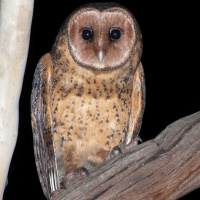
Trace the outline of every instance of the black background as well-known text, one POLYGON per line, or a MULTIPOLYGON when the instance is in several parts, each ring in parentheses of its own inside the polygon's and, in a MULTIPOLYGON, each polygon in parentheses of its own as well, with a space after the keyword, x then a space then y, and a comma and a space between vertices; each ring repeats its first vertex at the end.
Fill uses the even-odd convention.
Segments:
MULTIPOLYGON (((198 31, 199 17, 197 10, 200 4, 185 1, 180 4, 167 1, 160 1, 160 3, 146 3, 149 1, 115 1, 127 7, 135 16, 140 26, 143 36, 143 41, 144 47, 142 61, 145 72, 147 101, 141 133, 143 141, 151 140, 168 125, 178 119, 196 112, 200 110, 200 97, 198 93, 199 73, 198 71, 199 65, 198 31)), ((20 101, 20 110, 19 133, 8 176, 9 183, 5 190, 4 196, 4 200, 45 199, 42 192, 35 166, 32 141, 32 135, 30 117, 30 98, 33 75, 36 65, 40 57, 49 51, 53 44, 58 31, 67 16, 75 9, 88 1, 81 1, 81 2, 62 0, 51 1, 47 0, 36 0, 34 8, 29 52, 21 96, 20 101)), ((182 198, 182 200, 191 199, 198 199, 200 194, 200 188, 182 198)))

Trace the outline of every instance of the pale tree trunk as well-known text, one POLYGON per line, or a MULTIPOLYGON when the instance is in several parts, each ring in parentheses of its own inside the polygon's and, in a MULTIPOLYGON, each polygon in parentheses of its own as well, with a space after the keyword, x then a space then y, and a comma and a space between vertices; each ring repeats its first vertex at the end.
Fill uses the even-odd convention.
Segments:
POLYGON ((72 182, 68 187, 68 191, 62 190, 50 200, 66 200, 70 199, 77 200, 175 200, 200 187, 200 112, 194 114, 179 120, 170 125, 154 139, 137 146, 129 149, 125 152, 123 157, 119 156, 105 162, 90 170, 91 180, 90 180, 85 176, 80 177, 72 182))
POLYGON ((13 152, 15 146, 18 133, 18 113, 19 101, 24 73, 27 58, 30 35, 32 17, 34 0, 1 0, 0 3, 0 199, 2 199, 4 190, 9 167, 13 152))

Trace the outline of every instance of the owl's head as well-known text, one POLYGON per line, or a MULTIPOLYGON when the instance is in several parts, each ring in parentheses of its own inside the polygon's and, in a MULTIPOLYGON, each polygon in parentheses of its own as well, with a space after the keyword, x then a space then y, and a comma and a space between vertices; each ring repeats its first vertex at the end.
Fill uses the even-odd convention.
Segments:
POLYGON ((140 59, 142 51, 142 44, 141 40, 142 36, 136 21, 132 14, 126 9, 114 3, 91 3, 93 4, 88 4, 75 11, 69 18, 63 28, 66 29, 67 39, 69 51, 71 55, 75 61, 80 66, 92 69, 101 70, 110 70, 122 67, 135 53, 140 54, 139 59, 140 59))

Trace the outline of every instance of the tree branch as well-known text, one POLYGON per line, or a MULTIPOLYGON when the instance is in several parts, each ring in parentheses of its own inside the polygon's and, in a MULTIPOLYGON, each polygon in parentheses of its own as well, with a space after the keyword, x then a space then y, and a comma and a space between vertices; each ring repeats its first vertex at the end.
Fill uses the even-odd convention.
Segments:
POLYGON ((88 180, 86 176, 83 176, 71 182, 68 188, 68 191, 62 190, 56 195, 51 200, 64 200, 68 199, 79 200, 99 199, 97 200, 136 199, 138 200, 153 199, 159 200, 164 199, 177 199, 200 187, 200 111, 194 114, 181 119, 170 125, 154 139, 146 142, 133 148, 128 149, 125 153, 122 159, 120 155, 95 167, 90 171, 91 175, 91 180, 88 180))

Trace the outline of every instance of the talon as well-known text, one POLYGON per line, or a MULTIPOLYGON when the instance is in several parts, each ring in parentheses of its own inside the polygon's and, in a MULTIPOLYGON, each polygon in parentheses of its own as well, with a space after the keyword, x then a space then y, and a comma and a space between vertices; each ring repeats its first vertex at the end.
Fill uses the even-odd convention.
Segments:
POLYGON ((84 171, 90 181, 90 176, 89 171, 84 167, 79 168, 83 171, 84 171))
POLYGON ((129 149, 130 148, 138 145, 138 143, 142 143, 143 142, 141 138, 140 137, 136 137, 134 138, 133 138, 131 142, 125 146, 125 149, 129 149))
POLYGON ((123 157, 123 153, 120 147, 121 146, 116 146, 112 149, 112 153, 113 155, 115 150, 119 152, 121 155, 121 157, 123 157))
POLYGON ((142 139, 138 137, 138 142, 143 143, 142 139))
POLYGON ((66 181, 62 181, 60 184, 60 188, 66 190, 67 192, 67 188, 65 182, 66 181))
POLYGON ((143 143, 142 139, 139 137, 135 137, 137 138, 133 138, 133 142, 137 143, 135 144, 137 145, 139 143, 143 143))

